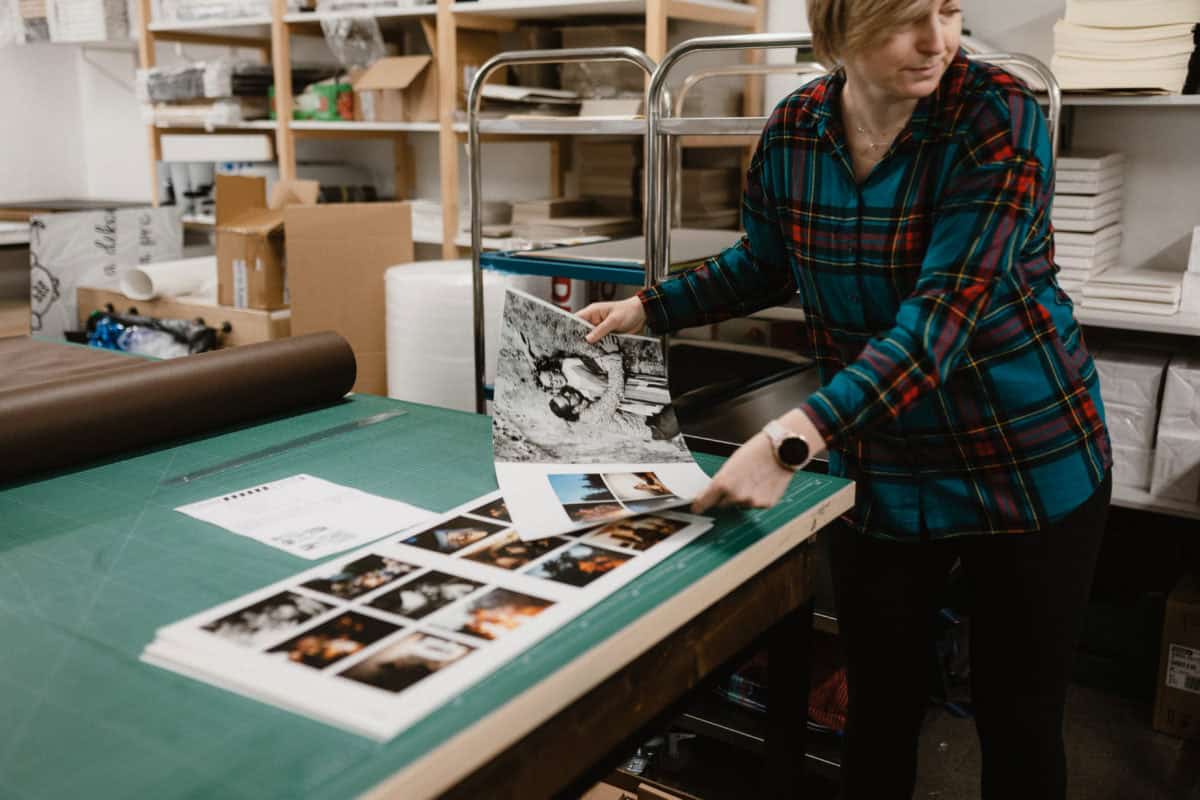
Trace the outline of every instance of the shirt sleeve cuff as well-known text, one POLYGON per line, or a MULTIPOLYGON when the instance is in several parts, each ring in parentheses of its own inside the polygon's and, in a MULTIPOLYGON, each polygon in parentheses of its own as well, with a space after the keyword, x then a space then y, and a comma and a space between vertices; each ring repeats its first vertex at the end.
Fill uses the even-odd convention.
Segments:
POLYGON ((827 399, 819 389, 803 403, 798 408, 807 415, 822 438, 827 448, 832 448, 836 443, 838 436, 838 428, 832 408, 828 403, 827 399))
POLYGON ((655 333, 660 335, 669 332, 671 329, 663 297, 657 286, 640 290, 637 295, 643 305, 648 327, 655 333))

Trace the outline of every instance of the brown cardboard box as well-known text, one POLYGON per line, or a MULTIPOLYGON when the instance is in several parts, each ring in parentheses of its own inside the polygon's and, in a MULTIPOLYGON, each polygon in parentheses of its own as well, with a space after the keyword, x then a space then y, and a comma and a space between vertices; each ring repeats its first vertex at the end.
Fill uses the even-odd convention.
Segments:
POLYGON ((289 251, 288 274, 292 303, 291 320, 293 336, 323 330, 336 331, 348 341, 356 357, 358 370, 354 391, 382 395, 387 394, 384 272, 391 266, 413 261, 410 204, 401 202, 286 207, 285 219, 289 251))
MULTIPOLYGON (((426 44, 432 55, 413 55, 382 58, 353 78, 353 86, 360 99, 355 105, 355 117, 361 121, 390 122, 436 121, 438 117, 439 99, 437 79, 437 47, 435 26, 428 20, 421 20, 421 29, 426 44)), ((461 102, 470 79, 481 64, 500 50, 498 32, 461 29, 456 38, 458 87, 457 96, 461 102)), ((501 71, 493 80, 500 80, 504 77, 501 71)))
POLYGON ((237 308, 276 309, 288 306, 283 230, 285 206, 296 203, 316 203, 319 185, 313 181, 279 181, 274 188, 269 202, 266 197, 265 178, 219 175, 216 179, 216 244, 218 267, 218 304, 237 308))
POLYGON ((1158 731, 1183 738, 1200 739, 1200 582, 1194 574, 1183 577, 1168 598, 1164 623, 1162 650, 1153 725, 1158 731))

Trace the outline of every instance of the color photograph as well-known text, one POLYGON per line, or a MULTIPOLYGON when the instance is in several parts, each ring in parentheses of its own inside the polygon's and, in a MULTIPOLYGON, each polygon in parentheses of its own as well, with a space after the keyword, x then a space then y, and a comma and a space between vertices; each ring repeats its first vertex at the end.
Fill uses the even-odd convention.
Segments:
POLYGON ((618 518, 627 514, 626 509, 616 502, 602 502, 600 503, 589 503, 564 505, 563 510, 572 521, 578 523, 600 523, 618 518))
POLYGON ((347 600, 355 598, 394 581, 419 569, 417 566, 394 559, 373 554, 346 564, 339 570, 327 576, 304 582, 303 587, 331 596, 347 600))
POLYGON ((630 560, 631 555, 594 547, 589 544, 579 543, 568 548, 555 557, 539 563, 528 570, 525 574, 582 588, 630 560))
POLYGON ((422 532, 403 540, 405 544, 445 554, 451 553, 480 541, 490 535, 503 529, 503 525, 465 517, 459 516, 433 526, 422 532))
POLYGON ((605 483, 602 474, 552 474, 547 476, 549 482, 560 502, 564 505, 590 502, 615 500, 614 496, 605 483))
POLYGON ((654 472, 632 472, 628 473, 605 473, 603 477, 605 483, 615 498, 624 503, 675 497, 673 493, 666 487, 654 472))
POLYGON ((482 506, 463 512, 470 515, 505 523, 511 523, 511 519, 503 498, 499 498, 482 506))
POLYGON ((516 629, 553 605, 552 601, 503 588, 496 588, 478 597, 444 611, 436 617, 431 618, 430 622, 440 627, 488 640, 495 640, 516 629))
POLYGON ((562 545, 566 544, 569 540, 558 537, 553 537, 531 541, 522 541, 516 531, 509 531, 494 540, 484 543, 480 548, 462 555, 462 557, 480 563, 512 571, 521 567, 562 545))
POLYGON ((587 543, 644 551, 688 526, 686 522, 652 515, 648 515, 620 520, 609 524, 589 534, 586 539, 587 543))
POLYGON ((267 651, 278 655, 293 663, 301 664, 318 669, 322 669, 360 650, 398 630, 396 625, 353 612, 347 612, 267 651))
POLYGON ((342 673, 343 677, 373 686, 396 694, 463 658, 475 649, 470 646, 422 632, 416 632, 403 638, 342 673))
POLYGON ((294 592, 285 591, 207 624, 201 627, 219 637, 243 646, 259 648, 271 642, 292 634, 313 619, 330 610, 332 606, 294 592))
POLYGON ((465 597, 484 585, 458 576, 436 571, 432 571, 415 578, 377 597, 368 604, 372 607, 414 620, 420 619, 465 597))

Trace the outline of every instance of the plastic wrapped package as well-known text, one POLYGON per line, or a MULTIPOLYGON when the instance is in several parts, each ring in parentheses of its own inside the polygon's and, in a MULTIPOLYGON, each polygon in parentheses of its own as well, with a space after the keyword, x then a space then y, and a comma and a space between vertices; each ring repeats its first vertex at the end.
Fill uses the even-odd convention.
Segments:
POLYGON ((1124 446, 1116 443, 1114 438, 1113 451, 1113 480, 1115 484, 1143 491, 1150 490, 1154 461, 1154 451, 1148 448, 1124 446))
POLYGON ((1151 490, 1151 494, 1157 497, 1189 503, 1200 502, 1200 437, 1160 430, 1156 443, 1151 490))
POLYGON ((1131 448, 1144 449, 1148 450, 1153 448, 1156 433, 1157 413, 1157 405, 1143 406, 1134 406, 1105 400, 1105 415, 1107 425, 1113 444, 1131 448))
MULTIPOLYGON (((350 16, 321 19, 321 28, 327 45, 341 65, 348 70, 362 70, 387 55, 380 27, 376 19, 365 14, 361 16, 350 16)), ((318 0, 317 12, 341 11, 360 6, 356 4, 348 5, 338 0, 318 0)))
POLYGON ((1189 435, 1200 437, 1200 357, 1174 357, 1167 371, 1160 424, 1160 428, 1172 433, 1189 435))
POLYGON ((1153 408, 1157 407, 1168 359, 1167 354, 1152 351, 1112 348, 1106 348, 1093 355, 1099 373, 1102 396, 1106 405, 1111 403, 1144 408, 1153 408))
MULTIPOLYGON (((388 397, 474 412, 474 339, 471 264, 469 260, 419 262, 392 267, 385 273, 388 397)), ((550 277, 524 276, 484 271, 484 310, 485 316, 486 376, 489 383, 494 380, 495 368, 505 288, 511 287, 525 291, 541 299, 550 299, 550 277)))

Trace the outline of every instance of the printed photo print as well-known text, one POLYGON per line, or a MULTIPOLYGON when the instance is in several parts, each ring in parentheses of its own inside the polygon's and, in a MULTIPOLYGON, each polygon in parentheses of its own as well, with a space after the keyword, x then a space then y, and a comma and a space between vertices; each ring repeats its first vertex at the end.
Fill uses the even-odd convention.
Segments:
POLYGON ((398 626, 354 612, 346 612, 268 651, 285 658, 291 662, 319 669, 325 668, 398 630, 398 626))
POLYGON ((588 543, 644 551, 668 538, 686 527, 687 522, 653 515, 647 515, 612 522, 593 532, 587 538, 588 543))
POLYGON ((654 472, 633 472, 629 473, 604 473, 603 478, 609 490, 616 499, 627 504, 639 501, 647 501, 676 498, 674 494, 666 487, 654 472))
POLYGON ((445 554, 449 554, 480 541, 488 536, 503 529, 503 525, 460 516, 435 525, 430 528, 404 540, 406 544, 445 554))
POLYGON ((440 627, 488 640, 495 640, 518 628, 553 605, 553 601, 498 587, 458 606, 447 609, 437 617, 431 618, 430 622, 440 627))
POLYGON ((532 297, 511 290, 506 293, 496 369, 493 438, 494 455, 497 462, 555 464, 611 462, 611 453, 619 452, 628 463, 687 463, 692 458, 682 438, 666 385, 666 365, 660 340, 648 337, 609 336, 592 345, 584 341, 590 326, 574 315, 532 297))
POLYGON ((572 521, 578 523, 600 523, 621 517, 627 513, 624 507, 615 501, 611 502, 587 503, 564 505, 563 510, 572 521))
POLYGON ((617 499, 605 483, 604 478, 601 474, 551 474, 547 477, 560 503, 565 506, 575 504, 602 501, 611 501, 617 499))
POLYGON ((476 648, 426 633, 416 632, 381 650, 369 658, 345 671, 341 676, 394 693, 400 692, 425 678, 453 664, 472 652, 476 648))
POLYGON ((341 569, 326 576, 310 580, 302 585, 306 588, 341 599, 350 600, 394 581, 419 569, 417 566, 394 559, 372 554, 344 565, 341 569))
POLYGON ((583 587, 630 560, 634 556, 592 546, 588 544, 578 543, 566 549, 558 555, 545 561, 540 562, 525 573, 531 576, 555 581, 577 587, 583 587))
POLYGON ((528 542, 522 541, 516 531, 509 531, 494 540, 484 544, 478 549, 465 554, 461 557, 480 563, 508 570, 517 569, 562 545, 568 543, 567 538, 551 537, 528 542))
POLYGON ((504 523, 511 523, 511 519, 503 498, 499 498, 480 507, 463 512, 471 515, 504 523))
POLYGON ((372 607, 416 621, 465 597, 483 586, 483 584, 457 576, 437 571, 430 571, 399 586, 377 597, 369 603, 372 607))
POLYGON ((302 628, 311 620, 329 611, 333 607, 294 592, 285 591, 202 626, 203 629, 231 642, 248 647, 260 648, 271 642, 290 635, 302 628))

